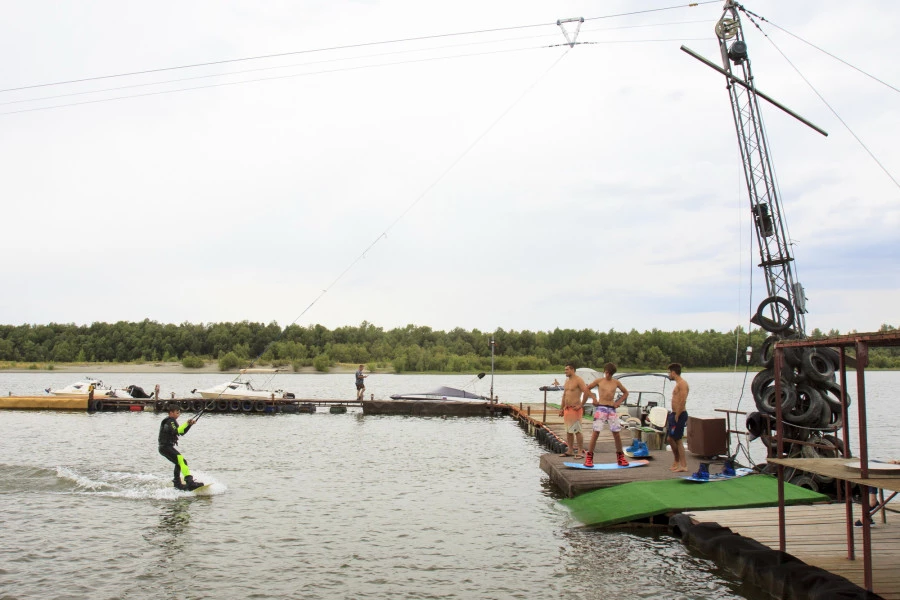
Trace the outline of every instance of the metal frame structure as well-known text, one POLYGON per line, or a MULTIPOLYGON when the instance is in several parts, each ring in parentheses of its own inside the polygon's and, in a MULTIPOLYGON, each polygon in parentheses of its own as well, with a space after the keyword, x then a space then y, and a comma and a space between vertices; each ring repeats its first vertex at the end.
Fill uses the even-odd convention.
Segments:
MULTIPOLYGON (((779 550, 786 551, 786 523, 784 497, 784 467, 793 467, 810 473, 834 476, 843 482, 846 511, 847 559, 856 559, 853 535, 853 523, 851 486, 854 482, 871 487, 881 487, 897 491, 900 482, 879 478, 870 481, 866 413, 865 369, 868 365, 869 347, 900 347, 900 331, 886 332, 852 334, 813 340, 787 340, 778 342, 775 346, 775 367, 778 371, 784 364, 784 350, 790 348, 840 347, 840 367, 841 399, 843 419, 843 441, 846 458, 829 461, 839 464, 815 467, 814 459, 795 458, 791 459, 785 458, 781 413, 782 393, 780 382, 776 379, 777 450, 778 457, 769 461, 778 465, 779 535, 779 550), (851 456, 848 421, 848 404, 846 396, 847 370, 847 348, 854 348, 856 356, 856 372, 860 471, 858 476, 841 465, 851 456)), ((869 518, 862 517, 863 562, 864 583, 867 590, 873 591, 871 536, 869 518)), ((863 491, 860 499, 863 515, 870 514, 869 495, 863 491)))

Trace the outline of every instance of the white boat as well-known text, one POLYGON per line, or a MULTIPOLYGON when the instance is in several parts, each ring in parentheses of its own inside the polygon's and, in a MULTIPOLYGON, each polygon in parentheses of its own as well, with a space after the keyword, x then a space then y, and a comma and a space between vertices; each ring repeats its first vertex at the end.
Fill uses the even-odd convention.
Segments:
POLYGON ((272 399, 293 399, 295 395, 280 389, 266 389, 254 387, 251 378, 245 375, 253 373, 278 373, 272 369, 243 369, 237 378, 206 389, 195 389, 191 392, 198 394, 205 399, 217 399, 230 400, 253 399, 267 400, 272 399))
POLYGON ((90 393, 90 386, 94 385, 93 394, 95 399, 104 398, 121 398, 125 399, 132 398, 132 396, 127 389, 114 389, 106 385, 99 379, 87 378, 61 388, 53 389, 48 387, 45 391, 50 394, 56 396, 65 397, 88 396, 90 393))

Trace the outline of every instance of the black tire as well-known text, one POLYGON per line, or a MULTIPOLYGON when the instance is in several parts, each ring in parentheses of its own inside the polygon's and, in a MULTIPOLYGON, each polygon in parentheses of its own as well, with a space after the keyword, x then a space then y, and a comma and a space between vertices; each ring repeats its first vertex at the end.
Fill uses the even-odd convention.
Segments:
POLYGON ((225 412, 229 409, 229 404, 227 400, 220 400, 216 403, 216 407, 218 411, 225 412))
POLYGON ((229 410, 235 412, 240 411, 241 409, 241 402, 237 400, 233 400, 229 402, 229 410))
POLYGON ((795 402, 792 407, 784 416, 785 420, 793 424, 809 427, 817 427, 822 416, 825 402, 822 398, 820 393, 814 388, 806 384, 802 384, 796 387, 795 402))
POLYGON ((843 425, 843 418, 842 413, 840 409, 836 409, 832 406, 830 406, 830 417, 827 424, 822 428, 830 430, 837 431, 841 429, 843 425))
POLYGON ((836 436, 831 434, 826 434, 821 437, 829 442, 830 442, 835 449, 838 457, 842 457, 846 456, 844 452, 844 445, 842 440, 836 436))
MULTIPOLYGON (((776 415, 776 387, 773 385, 760 391, 759 398, 756 403, 760 411, 770 415, 776 415)), ((797 395, 793 386, 782 381, 781 389, 782 395, 781 401, 782 417, 787 420, 787 416, 793 408, 797 399, 797 395)))
MULTIPOLYGON (((785 449, 788 458, 799 458, 801 455, 801 447, 796 444, 785 445, 785 449)), ((799 472, 795 467, 790 467, 784 466, 784 481, 789 481, 795 477, 799 472)))
MULTIPOLYGON (((811 436, 808 441, 812 444, 816 444, 822 446, 827 446, 831 448, 817 448, 811 445, 803 447, 802 454, 803 458, 839 458, 839 452, 833 443, 824 436, 811 436)), ((816 482, 822 484, 829 484, 833 482, 834 478, 829 476, 816 474, 812 476, 816 482)))
POLYGON ((766 425, 766 419, 763 414, 757 411, 755 411, 748 414, 745 421, 745 427, 748 433, 758 439, 763 433, 768 434, 769 432, 766 425))
POLYGON ((187 400, 183 400, 179 402, 179 406, 183 412, 184 411, 190 410, 191 406, 191 402, 187 400))
MULTIPOLYGON (((810 436, 810 431, 804 428, 795 426, 784 422, 783 427, 785 437, 787 438, 804 442, 808 440, 810 436)), ((797 449, 798 457, 802 447, 797 449)))
POLYGON ((266 403, 263 401, 255 401, 253 404, 253 410, 256 412, 265 412, 266 408, 266 403))
POLYGON ((244 412, 250 412, 253 408, 253 403, 250 401, 243 401, 241 405, 241 410, 244 412))
POLYGON ((802 351, 799 365, 801 372, 805 374, 810 381, 825 383, 834 381, 835 371, 835 367, 830 358, 814 349, 807 348, 802 351))
POLYGON ((774 381, 774 371, 771 367, 757 373, 754 377, 751 383, 751 391, 754 398, 757 400, 762 390, 770 386, 774 381))
POLYGON ((774 335, 766 338, 761 347, 760 346, 759 364, 766 369, 772 369, 774 365, 774 345, 780 338, 774 335))
POLYGON ((802 359, 803 348, 792 348, 784 348, 784 358, 787 365, 794 368, 800 368, 802 359))
POLYGON ((781 333, 787 330, 793 325, 795 316, 793 308, 788 300, 779 296, 770 296, 762 301, 759 305, 755 317, 755 322, 762 328, 770 333, 781 333), (777 321, 767 317, 763 313, 773 304, 774 308, 778 313, 781 318, 777 321))
POLYGON ((819 492, 819 486, 813 476, 803 472, 797 471, 789 481, 791 484, 808 489, 814 492, 819 492))
MULTIPOLYGON (((841 388, 840 384, 834 381, 821 383, 816 386, 819 390, 825 401, 832 405, 832 408, 840 411, 841 407, 841 388)), ((845 397, 848 409, 853 401, 849 394, 845 393, 845 397)))
MULTIPOLYGON (((784 422, 782 429, 784 438, 802 441, 806 441, 808 437, 808 431, 794 427, 784 422)), ((770 431, 763 430, 763 435, 759 438, 768 449, 775 451, 777 450, 777 429, 773 427, 770 431)), ((784 444, 784 450, 792 457, 800 456, 800 450, 791 443, 786 441, 784 444)))
POLYGON ((773 430, 768 432, 764 432, 762 436, 760 436, 760 440, 766 448, 773 451, 777 450, 777 439, 776 434, 773 430))
MULTIPOLYGON (((785 348, 783 352, 785 363, 790 366, 796 368, 801 367, 802 356, 804 348, 789 347, 791 348, 785 348)), ((792 339, 794 340, 802 338, 798 337, 786 338, 784 339, 792 339)), ((774 358, 774 351, 773 356, 774 358)))
POLYGON ((831 428, 835 422, 835 421, 840 419, 840 413, 835 414, 830 405, 823 399, 820 405, 821 407, 818 422, 812 426, 823 431, 831 428))
POLYGON ((817 348, 818 353, 823 356, 827 359, 831 361, 834 367, 835 371, 838 371, 840 367, 840 351, 834 348, 830 347, 824 347, 822 348, 817 348))

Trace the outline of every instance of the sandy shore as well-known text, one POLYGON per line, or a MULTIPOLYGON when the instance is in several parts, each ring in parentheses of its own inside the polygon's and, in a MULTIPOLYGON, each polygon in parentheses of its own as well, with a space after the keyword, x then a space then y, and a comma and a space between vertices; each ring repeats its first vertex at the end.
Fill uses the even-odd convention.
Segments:
MULTIPOLYGON (((107 363, 55 364, 51 371, 65 373, 83 373, 88 371, 92 373, 133 373, 137 374, 160 373, 222 373, 216 363, 209 363, 200 368, 186 368, 179 362, 160 362, 156 363, 128 364, 107 363)), ((333 374, 355 373, 355 367, 339 365, 331 368, 329 372, 333 374)), ((314 367, 309 366, 294 372, 289 366, 284 373, 295 373, 313 374, 317 373, 314 367)), ((34 372, 36 369, 21 368, 7 368, 1 370, 7 372, 34 372)), ((237 369, 225 373, 238 373, 237 369)), ((42 371, 48 369, 37 369, 42 371)))

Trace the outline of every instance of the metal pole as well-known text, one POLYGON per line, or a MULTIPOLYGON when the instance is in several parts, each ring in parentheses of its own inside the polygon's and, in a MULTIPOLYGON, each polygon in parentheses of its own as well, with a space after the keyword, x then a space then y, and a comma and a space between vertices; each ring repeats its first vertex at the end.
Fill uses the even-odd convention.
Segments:
MULTIPOLYGON (((858 411, 860 479, 869 479, 866 419, 865 369, 868 365, 868 342, 857 340, 856 347, 857 405, 858 411)), ((873 584, 870 519, 869 486, 860 486, 862 514, 861 513, 862 530, 864 586, 867 591, 873 591, 873 584)))
POLYGON ((547 413, 547 391, 545 388, 544 393, 543 412, 543 416, 542 423, 546 425, 547 413))
POLYGON ((491 402, 494 402, 494 352, 495 342, 493 336, 490 341, 491 351, 491 381, 490 392, 491 402))
POLYGON ((745 82, 683 45, 682 44, 681 50, 705 64, 711 68, 726 76, 730 81, 745 88, 801 122, 824 136, 828 136, 828 132, 821 128, 775 100, 754 86, 749 85, 745 82))
MULTIPOLYGON (((782 411, 783 394, 781 376, 784 363, 784 350, 776 342, 774 353, 774 370, 775 378, 774 382, 775 392, 776 424, 777 448, 777 456, 779 460, 784 459, 784 449, 782 411)), ((786 551, 786 519, 784 499, 784 465, 780 463, 777 465, 778 517, 779 549, 782 553, 786 551)))

